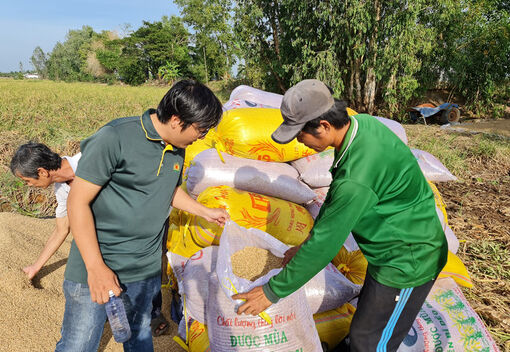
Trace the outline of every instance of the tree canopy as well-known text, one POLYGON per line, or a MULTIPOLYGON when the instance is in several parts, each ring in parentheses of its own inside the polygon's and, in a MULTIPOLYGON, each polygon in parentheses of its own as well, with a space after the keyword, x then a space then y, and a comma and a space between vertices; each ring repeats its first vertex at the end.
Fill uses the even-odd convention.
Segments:
POLYGON ((151 79, 161 79, 169 82, 182 77, 194 78, 203 82, 231 77, 234 66, 244 83, 281 94, 303 78, 318 78, 334 89, 336 96, 346 99, 353 108, 371 113, 382 109, 390 115, 401 113, 410 101, 430 88, 445 87, 462 96, 471 104, 490 104, 503 99, 510 85, 510 7, 506 0, 417 0, 413 1, 311 0, 174 0, 181 10, 181 16, 163 16, 160 21, 144 22, 140 28, 125 32, 122 37, 112 32, 97 33, 89 26, 69 31, 65 41, 56 45, 50 53, 44 53, 39 46, 35 49, 31 59, 34 69, 44 77, 57 80, 96 80, 110 82, 120 80, 133 85, 141 84, 151 79))

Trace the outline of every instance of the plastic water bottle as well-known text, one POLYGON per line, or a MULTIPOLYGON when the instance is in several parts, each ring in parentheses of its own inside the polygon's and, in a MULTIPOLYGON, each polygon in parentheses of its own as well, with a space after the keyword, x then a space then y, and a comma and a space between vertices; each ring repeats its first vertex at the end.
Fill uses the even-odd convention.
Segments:
POLYGON ((122 299, 120 297, 116 297, 111 289, 109 292, 109 301, 105 304, 105 308, 113 335, 116 342, 121 343, 125 342, 130 339, 131 335, 131 331, 122 299))

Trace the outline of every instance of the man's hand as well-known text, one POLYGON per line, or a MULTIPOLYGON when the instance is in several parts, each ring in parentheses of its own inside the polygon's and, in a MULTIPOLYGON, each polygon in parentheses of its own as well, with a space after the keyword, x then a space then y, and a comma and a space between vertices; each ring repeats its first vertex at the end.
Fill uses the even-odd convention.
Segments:
POLYGON ((90 292, 91 300, 99 304, 103 304, 109 301, 109 291, 112 290, 115 296, 119 296, 122 290, 119 283, 118 279, 114 272, 107 266, 102 263, 101 264, 87 270, 88 274, 88 283, 90 292))
POLYGON ((268 300, 263 291, 262 286, 254 287, 251 291, 244 293, 232 295, 232 299, 243 299, 247 301, 239 307, 237 313, 239 315, 244 313, 249 314, 256 316, 272 305, 271 301, 268 300))
POLYGON ((282 261, 282 266, 285 267, 295 255, 301 247, 301 245, 299 246, 295 246, 290 248, 284 253, 284 257, 282 261))
POLYGON ((290 248, 284 253, 284 257, 282 261, 282 266, 285 267, 296 254, 303 245, 305 243, 310 239, 311 235, 310 233, 305 240, 298 246, 292 247, 290 248))
POLYGON ((205 207, 205 211, 202 217, 209 222, 213 222, 222 227, 224 226, 226 222, 229 218, 229 216, 226 210, 221 208, 211 208, 205 207))
POLYGON ((176 208, 187 212, 196 215, 203 217, 206 221, 211 222, 223 227, 229 218, 229 216, 225 209, 217 208, 210 208, 203 205, 192 198, 181 188, 177 186, 172 202, 172 206, 176 208))
POLYGON ((26 274, 28 278, 28 279, 32 280, 39 271, 39 269, 34 265, 29 265, 31 266, 27 266, 22 269, 26 274))

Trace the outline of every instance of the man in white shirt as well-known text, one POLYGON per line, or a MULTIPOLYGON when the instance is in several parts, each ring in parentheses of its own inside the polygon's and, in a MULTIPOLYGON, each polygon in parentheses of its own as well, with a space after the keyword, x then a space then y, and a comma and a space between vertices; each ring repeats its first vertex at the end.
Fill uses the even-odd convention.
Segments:
POLYGON ((55 214, 56 218, 56 226, 54 230, 40 254, 34 263, 22 269, 31 280, 40 270, 49 259, 58 249, 64 241, 70 232, 69 222, 67 216, 67 199, 71 185, 74 179, 76 170, 81 153, 71 157, 66 156, 62 157, 52 151, 44 144, 30 142, 20 146, 12 158, 10 166, 13 174, 20 178, 29 186, 45 188, 54 183, 54 190, 57 202, 55 214))
MULTIPOLYGON (((10 166, 12 173, 23 180, 28 186, 46 188, 54 183, 54 192, 58 203, 55 212, 56 226, 40 254, 34 263, 22 269, 31 281, 49 259, 60 247, 70 232, 70 227, 67 215, 67 199, 81 155, 81 152, 71 157, 67 156, 61 157, 43 144, 31 142, 20 146, 12 158, 10 166)), ((161 312, 162 301, 161 290, 154 299, 151 328, 154 336, 159 336, 168 330, 169 324, 161 312)))

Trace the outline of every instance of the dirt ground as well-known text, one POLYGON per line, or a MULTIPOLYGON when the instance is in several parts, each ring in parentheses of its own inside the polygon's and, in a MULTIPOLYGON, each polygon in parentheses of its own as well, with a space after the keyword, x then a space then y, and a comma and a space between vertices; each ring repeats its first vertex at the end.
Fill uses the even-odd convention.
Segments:
MULTIPOLYGON (((475 288, 462 290, 472 306, 484 321, 503 352, 510 350, 510 156, 486 157, 476 155, 467 157, 468 169, 461 174, 456 174, 460 181, 436 184, 446 202, 449 224, 461 242, 458 254, 470 273, 475 288)), ((13 213, 14 209, 7 207, 7 212, 0 212, 0 305, 3 309, 0 319, 0 350, 16 352, 25 351, 51 351, 60 337, 60 328, 64 307, 64 299, 61 288, 70 242, 69 238, 31 283, 20 269, 32 262, 40 251, 54 226, 54 219, 38 219, 13 213)), ((427 139, 423 132, 424 127, 437 137, 443 138, 450 133, 434 126, 411 125, 406 127, 411 147, 418 137, 427 139)), ((182 351, 172 339, 178 327, 172 323, 172 330, 166 335, 154 339, 155 351, 182 351)), ((122 346, 114 342, 107 324, 99 351, 122 351, 122 346)), ((471 142, 473 138, 465 136, 456 140, 457 145, 451 148, 463 148, 471 142)), ((164 292, 165 316, 169 317, 169 293, 164 292)), ((48 210, 54 203, 48 201, 48 210)))
MULTIPOLYGON (((53 351, 57 342, 60 338, 60 330, 64 309, 65 301, 62 291, 63 277, 71 242, 69 237, 31 283, 20 268, 33 263, 53 229, 55 219, 37 219, 13 213, 0 212, 0 280, 0 306, 2 310, 0 317, 0 350, 12 352, 43 351, 53 351)), ((155 351, 184 351, 171 339, 176 335, 177 325, 172 323, 170 331, 166 335, 154 338, 155 351)), ((107 323, 98 351, 123 351, 122 345, 115 342, 107 323)), ((165 316, 169 319, 169 295, 167 291, 163 291, 163 303, 165 316)))
MULTIPOLYGON (((436 184, 446 204, 449 225, 461 242, 458 255, 469 271, 474 287, 470 289, 463 287, 463 292, 474 309, 485 322, 502 351, 510 351, 510 181, 510 154, 502 155, 470 155, 468 150, 473 147, 474 139, 470 135, 460 134, 452 143, 451 150, 460 150, 466 155, 467 169, 456 174, 458 181, 436 184)), ((426 140, 423 130, 424 125, 405 125, 410 144, 419 137, 426 140)), ((427 126, 428 132, 437 138, 446 140, 451 132, 444 131, 437 126, 427 126)), ((506 120, 506 124, 510 127, 510 120, 506 120)))
MULTIPOLYGON (((462 289, 473 308, 484 320, 493 335, 510 332, 510 280, 508 280, 509 262, 508 254, 505 259, 501 258, 501 263, 506 263, 505 267, 497 268, 493 260, 495 255, 499 255, 498 245, 505 249, 507 254, 510 247, 510 182, 504 181, 497 185, 472 180, 461 183, 451 183, 439 184, 438 188, 442 194, 446 204, 450 225, 457 236, 462 242, 459 251, 459 256, 467 267, 475 286, 471 289, 462 289), (506 271, 506 277, 501 278, 501 271, 506 271), (480 245, 474 247, 475 242, 480 245)), ((507 334, 505 343, 500 342, 501 351, 510 351, 510 341, 507 334)))
POLYGON ((449 130, 456 132, 475 133, 482 133, 494 136, 498 136, 510 139, 510 119, 502 119, 500 120, 478 120, 468 121, 446 128, 447 132, 449 130))

